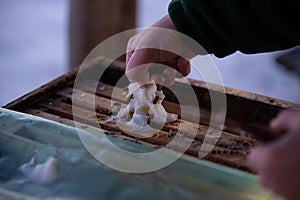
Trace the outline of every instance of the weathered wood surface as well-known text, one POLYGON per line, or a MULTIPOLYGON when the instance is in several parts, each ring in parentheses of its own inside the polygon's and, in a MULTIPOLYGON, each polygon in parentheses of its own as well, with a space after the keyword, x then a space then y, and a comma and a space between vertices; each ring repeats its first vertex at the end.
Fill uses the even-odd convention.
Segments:
POLYGON ((71 0, 70 3, 69 34, 69 47, 70 51, 69 66, 72 68, 79 66, 90 51, 104 40, 114 35, 126 30, 135 28, 136 22, 136 0, 71 0))

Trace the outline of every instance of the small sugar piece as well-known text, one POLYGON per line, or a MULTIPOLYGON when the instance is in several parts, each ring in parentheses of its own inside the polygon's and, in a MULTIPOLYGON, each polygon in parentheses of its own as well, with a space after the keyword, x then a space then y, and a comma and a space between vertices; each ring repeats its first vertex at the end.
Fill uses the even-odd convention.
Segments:
POLYGON ((43 185, 47 185, 56 183, 59 179, 58 169, 57 164, 57 159, 52 157, 49 157, 45 163, 40 164, 36 164, 34 158, 31 159, 29 163, 27 163, 23 164, 20 168, 21 172, 24 174, 26 178, 33 182, 37 184, 43 185))

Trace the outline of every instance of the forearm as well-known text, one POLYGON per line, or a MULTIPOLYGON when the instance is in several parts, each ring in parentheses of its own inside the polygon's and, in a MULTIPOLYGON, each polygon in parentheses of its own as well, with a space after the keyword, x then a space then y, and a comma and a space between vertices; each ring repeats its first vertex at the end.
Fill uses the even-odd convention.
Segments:
POLYGON ((208 1, 204 0, 173 0, 169 7, 169 14, 172 21, 178 30, 190 36, 202 45, 209 53, 213 53, 219 57, 224 57, 238 50, 247 53, 255 53, 279 50, 286 49, 300 44, 300 30, 297 25, 293 24, 293 19, 300 19, 299 7, 300 9, 300 2, 289 0, 280 0, 276 1, 266 0, 246 0, 242 1, 238 0, 212 0, 208 1))

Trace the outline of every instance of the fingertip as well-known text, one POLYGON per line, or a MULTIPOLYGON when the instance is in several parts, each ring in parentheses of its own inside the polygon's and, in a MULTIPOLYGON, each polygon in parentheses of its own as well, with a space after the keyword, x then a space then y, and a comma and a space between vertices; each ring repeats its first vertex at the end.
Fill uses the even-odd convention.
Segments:
POLYGON ((257 154, 258 156, 259 150, 260 152, 260 147, 258 146, 259 147, 255 147, 251 149, 249 154, 247 158, 247 161, 250 163, 254 161, 252 160, 255 160, 257 154))
POLYGON ((151 64, 155 62, 157 56, 154 51, 147 50, 142 49, 142 50, 133 51, 130 57, 130 58, 126 64, 126 69, 125 71, 126 75, 130 82, 145 82, 149 81, 149 74, 148 70, 151 64))
POLYGON ((183 76, 187 76, 190 72, 190 62, 187 60, 183 58, 178 58, 177 64, 178 68, 178 70, 182 75, 183 76))
POLYGON ((262 167, 265 160, 264 155, 264 147, 262 146, 259 146, 252 148, 248 156, 247 157, 247 162, 250 167, 255 171, 257 172, 261 170, 262 167))
POLYGON ((126 66, 128 64, 131 57, 133 53, 133 51, 130 51, 126 53, 126 66))
POLYGON ((278 118, 275 118, 271 120, 269 124, 269 127, 273 132, 277 130, 279 126, 278 118))
POLYGON ((149 82, 149 74, 148 69, 149 67, 146 63, 145 65, 137 66, 127 65, 130 67, 126 67, 126 69, 125 74, 128 79, 131 83, 137 82, 141 83, 145 83, 149 82))
POLYGON ((177 72, 176 70, 170 67, 168 67, 162 72, 164 73, 162 73, 165 78, 165 86, 168 86, 166 87, 173 85, 174 83, 177 72))
POLYGON ((161 85, 161 86, 165 84, 165 79, 162 75, 158 74, 153 74, 150 79, 151 80, 153 80, 157 85, 161 85))
POLYGON ((281 134, 285 132, 287 128, 286 121, 283 121, 281 116, 280 116, 278 117, 277 117, 271 120, 269 124, 269 127, 272 132, 276 134, 281 134))

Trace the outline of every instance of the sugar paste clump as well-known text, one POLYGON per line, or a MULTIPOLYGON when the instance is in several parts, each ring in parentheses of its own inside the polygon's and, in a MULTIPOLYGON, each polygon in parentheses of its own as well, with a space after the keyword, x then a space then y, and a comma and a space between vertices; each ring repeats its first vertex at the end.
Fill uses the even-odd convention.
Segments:
POLYGON ((33 182, 37 184, 43 185, 47 185, 52 184, 58 181, 59 177, 57 163, 57 159, 52 157, 49 157, 45 163, 40 164, 36 164, 34 158, 31 159, 29 163, 27 163, 23 164, 20 168, 21 172, 25 175, 26 178, 33 182))
POLYGON ((128 86, 128 93, 126 97, 128 100, 128 105, 124 105, 119 107, 117 115, 113 116, 113 120, 122 126, 137 132, 153 132, 154 129, 159 129, 163 127, 165 123, 176 121, 178 116, 174 114, 167 113, 162 105, 162 102, 165 96, 162 91, 157 91, 157 87, 154 81, 152 81, 147 84, 142 85, 141 87, 139 83, 133 83, 128 86))

